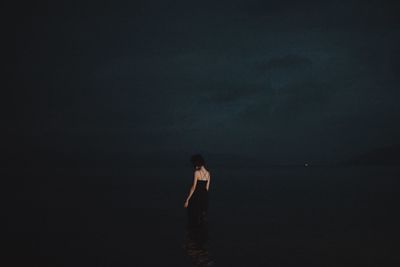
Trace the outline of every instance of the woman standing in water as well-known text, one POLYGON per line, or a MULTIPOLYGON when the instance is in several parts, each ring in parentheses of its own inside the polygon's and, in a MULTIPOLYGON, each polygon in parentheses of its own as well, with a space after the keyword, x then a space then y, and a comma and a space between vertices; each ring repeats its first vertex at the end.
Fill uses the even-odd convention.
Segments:
POLYGON ((203 158, 200 154, 196 154, 191 157, 191 161, 193 165, 194 169, 194 176, 193 185, 191 186, 189 194, 185 202, 184 207, 188 209, 189 221, 190 225, 199 225, 203 223, 206 219, 208 208, 208 193, 210 182, 210 175, 209 171, 205 167, 205 162, 203 158))

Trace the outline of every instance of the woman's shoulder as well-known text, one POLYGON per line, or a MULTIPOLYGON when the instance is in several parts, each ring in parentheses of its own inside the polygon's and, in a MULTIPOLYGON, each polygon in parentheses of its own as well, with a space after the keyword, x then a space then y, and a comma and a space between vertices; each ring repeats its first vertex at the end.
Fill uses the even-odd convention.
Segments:
POLYGON ((200 175, 201 177, 204 173, 205 172, 208 177, 209 175, 210 177, 211 173, 210 171, 206 169, 206 170, 203 171, 199 170, 195 170, 194 173, 196 175, 200 175))
POLYGON ((211 172, 207 169, 202 170, 198 169, 194 170, 195 173, 201 173, 204 172, 209 173, 211 172))

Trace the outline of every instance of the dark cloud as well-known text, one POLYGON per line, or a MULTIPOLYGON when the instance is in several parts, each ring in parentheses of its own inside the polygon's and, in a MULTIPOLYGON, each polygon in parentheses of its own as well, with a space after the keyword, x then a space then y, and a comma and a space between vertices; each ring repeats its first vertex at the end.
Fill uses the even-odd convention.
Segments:
POLYGON ((15 111, 10 118, 3 120, 14 135, 27 137, 30 142, 44 146, 46 140, 63 150, 67 143, 114 151, 126 149, 131 151, 184 150, 199 149, 228 154, 238 150, 248 154, 261 154, 266 147, 270 148, 269 157, 280 155, 281 159, 302 159, 313 153, 333 159, 371 147, 399 142, 396 138, 400 131, 396 120, 400 118, 398 104, 399 36, 397 4, 391 1, 377 2, 344 1, 332 3, 317 1, 254 1, 212 2, 211 3, 155 2, 136 1, 120 5, 50 3, 42 7, 33 5, 25 11, 17 26, 16 49, 16 94, 9 102, 15 111))
POLYGON ((222 105, 226 103, 242 104, 242 101, 246 99, 251 98, 258 95, 267 89, 259 86, 258 87, 250 84, 246 86, 245 84, 232 84, 227 82, 218 86, 214 85, 206 91, 204 95, 204 99, 214 104, 218 105, 222 105))
POLYGON ((262 70, 265 71, 273 70, 278 69, 295 69, 293 70, 311 67, 312 63, 312 61, 308 58, 297 55, 285 55, 287 56, 278 57, 270 59, 266 62, 264 63, 260 63, 258 67, 262 70))

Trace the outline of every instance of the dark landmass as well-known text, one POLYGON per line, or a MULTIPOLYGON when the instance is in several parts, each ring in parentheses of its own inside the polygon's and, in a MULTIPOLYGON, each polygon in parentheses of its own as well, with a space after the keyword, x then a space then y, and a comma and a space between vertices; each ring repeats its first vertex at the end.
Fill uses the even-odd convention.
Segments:
MULTIPOLYGON (((111 152, 98 149, 79 149, 67 148, 63 150, 47 148, 48 149, 30 147, 24 150, 20 147, 18 147, 3 156, 1 160, 1 169, 5 170, 7 169, 15 171, 27 169, 32 170, 48 170, 60 168, 65 169, 78 169, 83 168, 100 170, 107 168, 116 169, 139 168, 152 168, 175 167, 191 168, 190 159, 191 153, 187 151, 157 151, 153 152, 127 151, 115 151, 111 152)), ((400 165, 400 145, 389 146, 378 148, 346 160, 334 162, 312 160, 308 161, 290 162, 280 162, 270 158, 260 157, 256 155, 251 155, 227 153, 201 153, 205 156, 207 165, 211 168, 267 168, 299 167, 304 166, 310 167, 325 166, 397 165, 400 165)))
POLYGON ((374 149, 370 151, 345 161, 340 162, 339 165, 357 166, 358 165, 400 165, 400 144, 394 145, 374 149))

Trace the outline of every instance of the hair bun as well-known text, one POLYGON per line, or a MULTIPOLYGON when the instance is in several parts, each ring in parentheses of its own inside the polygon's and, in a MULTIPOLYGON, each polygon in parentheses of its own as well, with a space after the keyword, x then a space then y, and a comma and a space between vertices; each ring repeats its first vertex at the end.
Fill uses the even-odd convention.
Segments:
POLYGON ((201 166, 205 166, 205 161, 201 154, 196 154, 191 156, 191 162, 193 165, 195 169, 199 169, 201 166))

